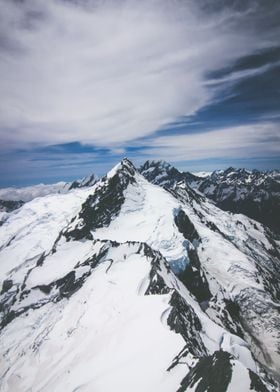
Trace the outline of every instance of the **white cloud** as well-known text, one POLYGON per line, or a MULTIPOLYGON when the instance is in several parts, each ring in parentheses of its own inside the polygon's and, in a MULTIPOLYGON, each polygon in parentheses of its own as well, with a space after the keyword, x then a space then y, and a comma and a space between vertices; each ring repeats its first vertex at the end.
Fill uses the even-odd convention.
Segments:
POLYGON ((254 124, 231 127, 216 130, 203 133, 163 136, 157 138, 149 141, 149 147, 144 154, 149 155, 155 159, 164 159, 172 161, 197 160, 201 160, 211 158, 221 158, 225 159, 232 158, 260 158, 265 156, 272 157, 280 157, 280 123, 264 123, 262 124, 254 124))
POLYGON ((265 72, 277 67, 279 67, 280 63, 280 61, 276 61, 273 63, 264 65, 259 67, 246 70, 238 71, 232 73, 224 77, 213 79, 206 81, 205 85, 214 85, 222 83, 232 83, 245 79, 257 76, 262 74, 265 72))
POLYGON ((210 101, 212 97, 207 87, 203 82, 207 73, 226 66, 239 57, 268 44, 264 39, 255 40, 254 34, 235 28, 234 20, 244 17, 240 13, 218 12, 207 15, 199 13, 194 1, 185 2, 159 1, 94 1, 73 3, 60 0, 30 0, 26 2, 0 1, 2 16, 2 49, 0 59, 1 80, 0 85, 0 127, 2 143, 42 143, 47 144, 77 141, 120 148, 121 144, 149 134, 182 115, 191 115, 210 101))

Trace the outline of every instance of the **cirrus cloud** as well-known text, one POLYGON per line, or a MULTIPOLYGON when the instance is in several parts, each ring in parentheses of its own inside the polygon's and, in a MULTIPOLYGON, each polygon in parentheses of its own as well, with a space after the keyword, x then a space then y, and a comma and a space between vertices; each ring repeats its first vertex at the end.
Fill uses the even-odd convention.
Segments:
POLYGON ((48 0, 10 1, 0 0, 1 12, 0 53, 0 71, 2 76, 0 84, 0 128, 2 145, 56 144, 76 141, 119 149, 127 142, 149 135, 181 116, 192 115, 211 101, 216 89, 209 89, 205 81, 208 74, 231 64, 241 57, 273 45, 275 38, 269 29, 265 29, 263 34, 256 40, 253 23, 258 3, 249 1, 247 7, 226 7, 213 11, 207 2, 185 1, 103 1, 76 1, 48 0))
MULTIPOLYGON (((201 133, 160 136, 149 141, 146 145, 147 149, 142 152, 156 159, 166 159, 172 161, 187 161, 209 159, 241 158, 246 159, 264 157, 276 158, 280 156, 280 123, 275 123, 267 122, 259 124, 250 124, 230 127, 213 130, 201 133)), ((145 149, 145 142, 141 145, 145 149)))

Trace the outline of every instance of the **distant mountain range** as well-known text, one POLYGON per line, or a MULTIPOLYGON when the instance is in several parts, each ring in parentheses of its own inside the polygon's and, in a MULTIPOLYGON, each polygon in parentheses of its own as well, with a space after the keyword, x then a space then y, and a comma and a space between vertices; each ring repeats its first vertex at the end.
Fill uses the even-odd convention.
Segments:
POLYGON ((278 170, 262 172, 257 170, 250 171, 243 169, 236 169, 231 167, 223 171, 215 171, 208 175, 204 172, 202 177, 196 176, 188 172, 180 172, 175 168, 165 162, 157 161, 147 161, 139 170, 147 179, 155 184, 168 188, 172 187, 180 182, 186 182, 189 186, 203 194, 215 202, 218 207, 226 211, 244 214, 266 225, 275 231, 280 232, 280 173, 278 170))
POLYGON ((280 246, 277 220, 272 218, 279 210, 279 172, 251 172, 231 168, 203 177, 180 171, 165 162, 148 161, 138 169, 128 159, 124 159, 98 181, 95 176, 69 184, 41 196, 29 189, 30 201, 4 211, 0 233, 0 310, 0 340, 1 364, 0 389, 4 391, 91 391, 181 392, 186 391, 207 392, 279 392, 280 366, 280 246), (258 205, 258 216, 251 217, 255 210, 244 206, 258 205), (270 202, 269 215, 266 211, 270 202))

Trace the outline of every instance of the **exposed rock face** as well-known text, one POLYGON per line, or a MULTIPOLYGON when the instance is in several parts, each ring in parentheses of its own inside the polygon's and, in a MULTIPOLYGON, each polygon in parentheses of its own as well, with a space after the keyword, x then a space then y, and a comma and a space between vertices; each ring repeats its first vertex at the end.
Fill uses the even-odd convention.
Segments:
POLYGON ((241 169, 229 168, 222 172, 215 172, 210 176, 199 183, 197 189, 215 202, 217 206, 227 211, 244 214, 266 225, 276 232, 280 233, 280 224, 279 220, 280 212, 280 175, 278 171, 270 172, 262 172, 255 170, 251 172, 241 169))
POLYGON ((178 182, 185 181, 189 183, 195 182, 200 180, 200 178, 188 172, 181 172, 172 166, 168 163, 163 161, 147 161, 139 168, 139 172, 149 181, 157 185, 163 186, 167 188, 172 188, 178 184, 178 182))
POLYGON ((21 207, 24 203, 23 201, 19 200, 20 201, 6 200, 0 200, 0 211, 9 212, 13 211, 21 207))
POLYGON ((100 181, 93 194, 89 196, 83 205, 81 210, 77 218, 73 222, 70 229, 67 229, 64 235, 68 238, 80 239, 86 237, 91 236, 90 232, 95 229, 105 226, 108 226, 112 219, 117 216, 125 199, 124 192, 129 184, 133 184, 135 181, 134 177, 135 169, 133 165, 129 160, 125 159, 120 164, 110 175, 106 176, 100 181))

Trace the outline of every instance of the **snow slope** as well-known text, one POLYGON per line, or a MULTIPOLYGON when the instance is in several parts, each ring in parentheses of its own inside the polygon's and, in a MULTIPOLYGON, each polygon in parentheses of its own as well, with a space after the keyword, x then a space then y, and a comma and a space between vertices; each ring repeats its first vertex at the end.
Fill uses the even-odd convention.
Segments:
POLYGON ((13 269, 30 262, 33 263, 32 259, 50 250, 59 233, 69 222, 72 217, 77 214, 82 204, 93 190, 93 188, 82 190, 76 190, 66 194, 62 194, 50 195, 32 200, 24 205, 18 210, 12 213, 7 221, 1 226, 0 247, 0 269, 1 279, 4 279, 13 269))

